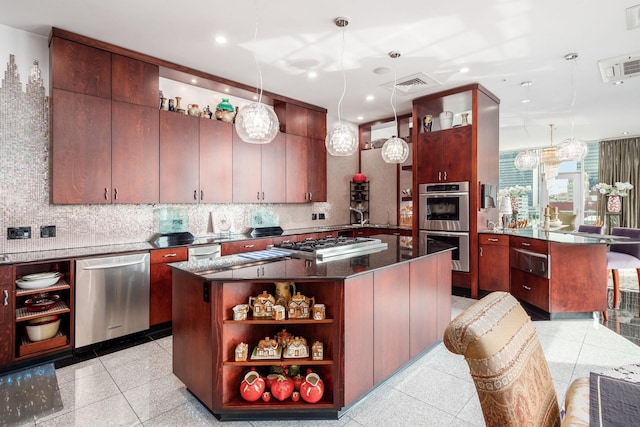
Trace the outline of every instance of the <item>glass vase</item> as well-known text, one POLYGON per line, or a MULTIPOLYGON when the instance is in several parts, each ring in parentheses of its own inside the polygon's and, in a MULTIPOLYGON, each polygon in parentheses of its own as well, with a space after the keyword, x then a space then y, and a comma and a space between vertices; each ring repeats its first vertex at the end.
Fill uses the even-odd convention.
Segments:
POLYGON ((621 211, 622 203, 621 196, 617 195, 610 195, 612 196, 608 196, 607 203, 607 211, 610 213, 620 213, 621 211))

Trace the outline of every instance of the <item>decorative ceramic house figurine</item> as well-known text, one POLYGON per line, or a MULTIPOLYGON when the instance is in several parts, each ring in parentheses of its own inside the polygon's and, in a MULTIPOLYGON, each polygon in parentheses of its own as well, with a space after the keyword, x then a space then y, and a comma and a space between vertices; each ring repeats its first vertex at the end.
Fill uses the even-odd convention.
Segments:
POLYGON ((315 341, 312 346, 312 360, 323 360, 323 343, 319 341, 315 341))
POLYGON ((312 310, 313 320, 324 320, 326 316, 326 312, 325 305, 323 304, 314 304, 312 310))
POLYGON ((235 351, 235 361, 238 362, 242 361, 246 361, 248 356, 248 344, 241 342, 236 346, 235 351))
POLYGON ((291 333, 287 332, 286 329, 284 329, 276 334, 276 338, 278 342, 282 347, 286 347, 289 343, 294 337, 291 333))
POLYGON ((291 339, 285 349, 283 357, 288 358, 303 358, 309 356, 309 350, 307 344, 306 339, 302 337, 296 337, 291 339))
POLYGON ((298 318, 310 318, 310 308, 315 302, 315 297, 308 298, 303 295, 298 291, 292 298, 288 306, 288 314, 290 319, 298 318))
POLYGON ((282 305, 276 305, 273 307, 274 313, 274 320, 285 320, 286 314, 286 310, 284 306, 282 305))
POLYGON ((255 297, 249 297, 249 305, 253 311, 254 318, 272 318, 274 313, 273 307, 275 306, 275 298, 265 290, 263 293, 255 297))
POLYGON ((233 320, 246 320, 249 309, 249 305, 247 304, 240 304, 233 307, 233 320))
POLYGON ((265 337, 265 339, 259 341, 257 348, 256 355, 259 358, 273 358, 278 357, 279 353, 279 346, 277 340, 274 338, 265 337))

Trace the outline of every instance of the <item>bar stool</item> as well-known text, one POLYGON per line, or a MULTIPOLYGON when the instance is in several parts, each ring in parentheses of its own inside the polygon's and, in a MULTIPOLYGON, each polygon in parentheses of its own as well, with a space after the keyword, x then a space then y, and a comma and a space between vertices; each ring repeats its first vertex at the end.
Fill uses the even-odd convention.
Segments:
MULTIPOLYGON (((613 282, 613 309, 618 308, 619 300, 619 269, 636 269, 640 285, 640 243, 638 244, 612 244, 607 255, 607 269, 612 272, 613 282)), ((640 229, 620 227, 613 227, 610 234, 617 236, 622 236, 637 240, 640 240, 640 229)))

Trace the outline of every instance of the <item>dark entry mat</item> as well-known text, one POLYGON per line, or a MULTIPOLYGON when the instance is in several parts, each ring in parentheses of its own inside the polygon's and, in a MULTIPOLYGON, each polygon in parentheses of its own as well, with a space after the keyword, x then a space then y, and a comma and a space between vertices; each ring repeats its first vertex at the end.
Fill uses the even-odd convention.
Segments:
POLYGON ((640 384, 601 375, 595 373, 591 373, 590 378, 590 426, 597 426, 605 427, 614 426, 629 426, 638 425, 640 418, 640 384))

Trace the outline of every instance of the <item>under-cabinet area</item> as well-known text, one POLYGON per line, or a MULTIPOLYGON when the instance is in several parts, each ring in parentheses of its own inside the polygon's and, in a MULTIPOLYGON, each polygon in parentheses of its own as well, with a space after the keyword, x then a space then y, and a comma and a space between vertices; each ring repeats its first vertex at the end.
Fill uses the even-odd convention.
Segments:
MULTIPOLYGON (((289 259, 217 272, 190 269, 189 263, 173 264, 173 372, 201 402, 221 420, 285 418, 335 418, 383 381, 440 340, 451 315, 451 254, 449 250, 428 255, 403 257, 394 246, 385 251, 324 263, 300 259, 289 259), (284 396, 274 372, 300 382, 297 395, 292 387, 284 396)), ((382 237, 385 242, 399 241, 399 237, 382 237)))

